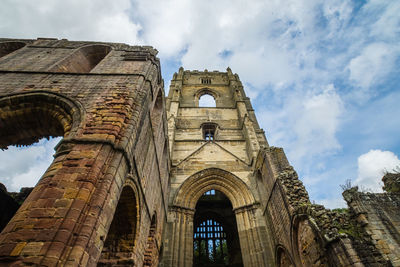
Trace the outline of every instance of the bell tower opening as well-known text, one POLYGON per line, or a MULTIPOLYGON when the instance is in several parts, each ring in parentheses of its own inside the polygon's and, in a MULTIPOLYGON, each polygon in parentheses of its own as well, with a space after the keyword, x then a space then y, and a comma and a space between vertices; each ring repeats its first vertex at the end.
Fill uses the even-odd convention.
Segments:
POLYGON ((225 266, 232 266, 236 267, 243 266, 236 219, 232 209, 232 204, 224 194, 217 190, 212 189, 203 194, 197 203, 194 218, 193 254, 193 266, 204 266, 208 267, 225 266))
POLYGON ((215 99, 211 94, 205 93, 199 99, 199 107, 216 107, 216 103, 215 99))
POLYGON ((215 140, 215 136, 217 125, 214 123, 204 123, 203 125, 202 123, 203 139, 207 141, 211 141, 215 140))

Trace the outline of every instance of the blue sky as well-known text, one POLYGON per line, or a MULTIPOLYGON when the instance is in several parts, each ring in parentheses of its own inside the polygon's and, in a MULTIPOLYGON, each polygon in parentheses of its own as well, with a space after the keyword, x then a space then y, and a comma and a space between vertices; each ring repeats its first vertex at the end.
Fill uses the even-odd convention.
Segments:
MULTIPOLYGON (((350 179, 364 189, 378 192, 381 188, 379 182, 384 170, 390 170, 399 165, 400 145, 400 67, 400 2, 379 0, 365 1, 314 0, 228 1, 151 0, 143 1, 118 0, 114 1, 99 0, 61 1, 47 0, 25 1, 5 0, 0 11, 0 36, 19 38, 53 37, 74 40, 90 40, 152 45, 158 49, 167 92, 171 76, 181 66, 188 69, 225 71, 228 66, 239 75, 252 102, 261 127, 265 130, 270 145, 283 147, 290 161, 305 184, 312 200, 331 208, 344 206, 339 185, 350 179)), ((17 190, 20 185, 33 185, 51 161, 51 147, 57 141, 53 140, 23 149, 13 148, 0 153, 0 181, 5 183, 10 190, 17 190), (34 165, 40 165, 42 169, 33 169, 34 165)))

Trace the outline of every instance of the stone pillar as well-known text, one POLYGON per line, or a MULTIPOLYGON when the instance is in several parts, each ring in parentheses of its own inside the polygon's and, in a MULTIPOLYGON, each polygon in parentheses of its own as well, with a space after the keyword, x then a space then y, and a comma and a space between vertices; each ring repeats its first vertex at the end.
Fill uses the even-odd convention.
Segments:
POLYGON ((127 170, 127 166, 121 153, 114 151, 110 145, 98 143, 71 143, 59 147, 55 159, 32 192, 1 234, 0 239, 0 262, 5 263, 27 264, 51 266, 72 264, 73 265, 85 265, 96 262, 100 255, 105 237, 112 218, 127 170))
POLYGON ((164 266, 189 267, 193 265, 193 226, 194 210, 188 208, 175 206, 170 209, 169 217, 172 221, 170 227, 171 233, 167 233, 168 243, 168 251, 166 251, 165 259, 163 263, 164 266))
POLYGON ((236 217, 239 236, 240 243, 243 262, 245 267, 251 267, 268 266, 266 253, 268 249, 264 247, 265 243, 262 241, 269 237, 267 237, 262 235, 262 233, 259 229, 259 225, 257 225, 256 214, 256 207, 253 205, 250 206, 235 208, 234 210, 236 217))

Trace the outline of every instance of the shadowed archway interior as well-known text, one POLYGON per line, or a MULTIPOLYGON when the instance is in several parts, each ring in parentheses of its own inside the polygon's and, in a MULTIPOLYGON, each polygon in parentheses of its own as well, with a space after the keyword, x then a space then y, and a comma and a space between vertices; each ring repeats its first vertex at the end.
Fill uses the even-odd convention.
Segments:
POLYGON ((134 263, 132 258, 133 254, 133 250, 136 240, 136 234, 138 222, 137 223, 138 218, 137 203, 135 194, 131 187, 125 186, 122 191, 113 219, 106 238, 100 259, 97 266, 113 266, 117 264, 128 265, 133 265, 134 263))
POLYGON ((204 194, 199 200, 196 206, 196 211, 194 217, 193 255, 193 266, 233 266, 238 267, 243 265, 236 221, 235 216, 232 210, 232 204, 224 194, 219 191, 212 189, 204 194))

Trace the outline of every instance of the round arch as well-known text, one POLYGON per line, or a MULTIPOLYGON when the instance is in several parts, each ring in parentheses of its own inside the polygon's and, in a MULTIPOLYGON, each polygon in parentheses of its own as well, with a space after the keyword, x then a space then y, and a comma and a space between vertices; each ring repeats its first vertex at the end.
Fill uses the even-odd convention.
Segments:
POLYGON ((218 190, 219 191, 226 195, 232 204, 233 209, 249 206, 255 203, 254 197, 246 184, 241 179, 229 172, 218 168, 210 168, 198 172, 189 177, 180 187, 175 197, 174 201, 174 205, 188 208, 194 210, 199 199, 204 193, 212 189, 218 190))
POLYGON ((215 90, 208 88, 203 88, 199 90, 194 94, 194 100, 195 104, 198 108, 199 104, 199 102, 200 98, 204 95, 209 95, 213 97, 215 102, 215 104, 216 106, 218 101, 219 95, 215 90))
POLYGON ((206 94, 208 94, 214 97, 214 98, 216 101, 218 97, 219 99, 219 95, 215 90, 208 88, 203 88, 199 90, 195 93, 195 98, 196 100, 200 99, 200 97, 206 94))
POLYGON ((84 115, 84 109, 79 102, 70 99, 60 94, 47 91, 34 91, 0 96, 0 112, 1 116, 0 133, 0 148, 6 148, 10 145, 29 145, 44 137, 56 136, 71 137, 76 134, 77 131, 84 115))

